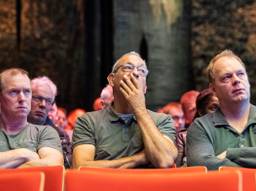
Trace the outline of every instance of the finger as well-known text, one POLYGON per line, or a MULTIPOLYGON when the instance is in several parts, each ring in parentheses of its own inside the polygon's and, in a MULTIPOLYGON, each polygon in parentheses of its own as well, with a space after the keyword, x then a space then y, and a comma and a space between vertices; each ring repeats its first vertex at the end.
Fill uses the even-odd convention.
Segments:
POLYGON ((119 89, 121 93, 122 93, 125 98, 128 98, 129 95, 120 85, 119 89))
POLYGON ((136 82, 134 81, 132 81, 132 76, 133 78, 132 73, 129 77, 127 76, 124 77, 124 82, 129 86, 132 91, 134 91, 138 89, 136 86, 136 82))
POLYGON ((131 81, 137 90, 138 88, 139 90, 139 85, 138 80, 139 76, 138 78, 134 76, 133 72, 131 75, 131 79, 130 77, 131 81))
POLYGON ((120 83, 120 88, 122 88, 125 92, 126 90, 126 92, 128 95, 130 91, 133 91, 131 89, 124 80, 121 80, 120 83))

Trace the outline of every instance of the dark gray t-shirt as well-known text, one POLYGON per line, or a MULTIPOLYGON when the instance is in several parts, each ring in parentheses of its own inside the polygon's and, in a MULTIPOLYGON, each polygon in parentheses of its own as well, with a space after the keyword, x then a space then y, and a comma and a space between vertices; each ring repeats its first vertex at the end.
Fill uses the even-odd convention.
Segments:
MULTIPOLYGON (((111 108, 109 108, 102 110, 93 112, 89 112, 82 116, 83 117, 78 118, 73 135, 73 147, 83 144, 90 144, 94 145, 96 149, 95 160, 111 160, 133 155, 143 149, 143 142, 141 133, 134 116, 125 116, 116 114, 111 108)), ((171 118, 167 115, 153 112, 148 110, 149 113, 152 118, 162 134, 170 138, 175 143, 175 136, 176 132, 171 118)))
POLYGON ((61 144, 60 139, 56 130, 49 126, 40 125, 36 125, 28 123, 26 127, 17 134, 15 135, 8 135, 3 131, 2 131, 0 127, 0 152, 21 148, 26 148, 32 151, 37 152, 40 148, 44 147, 48 147, 53 148, 61 152, 62 154, 61 144))

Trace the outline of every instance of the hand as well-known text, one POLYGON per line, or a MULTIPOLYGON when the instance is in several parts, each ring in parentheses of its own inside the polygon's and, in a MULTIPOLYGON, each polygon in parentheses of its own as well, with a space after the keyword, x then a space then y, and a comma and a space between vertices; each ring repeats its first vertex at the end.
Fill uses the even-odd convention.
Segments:
POLYGON ((144 89, 143 84, 143 80, 145 79, 139 79, 143 77, 139 76, 135 76, 132 72, 131 75, 125 75, 123 79, 120 83, 120 90, 121 92, 124 96, 133 109, 135 112, 135 110, 144 109, 146 108, 145 101, 144 89))
POLYGON ((119 167, 120 168, 126 168, 124 169, 130 168, 134 168, 138 167, 142 165, 148 164, 148 162, 145 154, 143 150, 142 152, 135 154, 132 156, 131 156, 133 160, 134 161, 125 164, 119 167))
POLYGON ((16 151, 18 156, 20 156, 26 159, 27 159, 27 161, 37 160, 40 159, 39 155, 37 153, 25 148, 22 148, 14 150, 16 151))
POLYGON ((222 160, 226 158, 226 155, 227 151, 222 152, 221 154, 217 155, 217 159, 218 158, 222 160))

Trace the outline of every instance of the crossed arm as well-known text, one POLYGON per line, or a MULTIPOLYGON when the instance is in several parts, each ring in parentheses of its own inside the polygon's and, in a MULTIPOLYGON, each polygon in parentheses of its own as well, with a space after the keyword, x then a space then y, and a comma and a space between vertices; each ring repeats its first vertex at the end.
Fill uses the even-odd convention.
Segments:
MULTIPOLYGON (((84 144, 76 146, 73 151, 73 167, 77 168, 80 166, 103 167, 116 168, 132 168, 150 163, 157 168, 164 168, 172 166, 177 155, 177 150, 172 140, 160 132, 155 123, 148 112, 145 105, 145 101, 144 94, 141 88, 135 78, 133 79, 127 79, 127 82, 121 82, 121 86, 120 90, 123 94, 133 109, 139 127, 141 131, 144 145, 144 149, 143 151, 132 156, 122 158, 113 160, 94 160, 95 154, 95 146, 91 144, 84 144)), ((167 126, 171 128, 171 122, 169 119, 169 126, 167 126)))
POLYGON ((47 147, 43 147, 38 150, 38 159, 36 159, 28 161, 19 167, 23 167, 38 166, 46 166, 59 165, 63 165, 63 156, 61 152, 53 148, 47 147))
POLYGON ((200 122, 195 121, 188 130, 187 135, 187 160, 188 166, 192 166, 201 165, 205 166, 210 170, 215 170, 219 168, 221 166, 240 166, 239 164, 233 161, 228 158, 226 158, 225 152, 220 154, 221 155, 216 155, 212 144, 209 137, 206 132, 204 128, 198 123, 200 122))
POLYGON ((119 159, 109 160, 94 160, 95 154, 95 146, 90 144, 83 144, 75 147, 73 151, 73 168, 78 168, 81 166, 92 167, 111 168, 134 168, 136 167, 147 163, 147 161, 143 152, 138 153, 132 156, 124 157, 119 159))
POLYGON ((3 152, 0 152, 0 167, 3 168, 12 168, 23 167, 34 166, 55 165, 62 165, 63 163, 63 157, 61 153, 55 149, 47 147, 43 147, 37 153, 25 148, 21 148, 3 152))

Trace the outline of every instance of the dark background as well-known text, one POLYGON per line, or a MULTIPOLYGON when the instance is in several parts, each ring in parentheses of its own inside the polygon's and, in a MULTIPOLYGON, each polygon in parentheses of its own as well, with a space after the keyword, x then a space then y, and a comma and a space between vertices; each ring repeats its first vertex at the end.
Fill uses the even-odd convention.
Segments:
POLYGON ((81 107, 89 111, 95 98, 99 96, 101 90, 107 83, 106 78, 115 60, 122 54, 132 50, 138 51, 147 62, 149 69, 147 101, 149 108, 156 109, 171 101, 178 100, 182 93, 193 88, 200 90, 208 86, 204 70, 211 58, 217 53, 224 49, 231 49, 241 57, 247 66, 252 88, 252 102, 256 101, 255 77, 256 43, 256 2, 252 0, 171 0, 167 1, 157 0, 66 0, 0 0, 0 70, 11 67, 21 67, 29 71, 31 77, 47 75, 58 85, 57 105, 65 107, 68 111, 74 108, 81 107))

